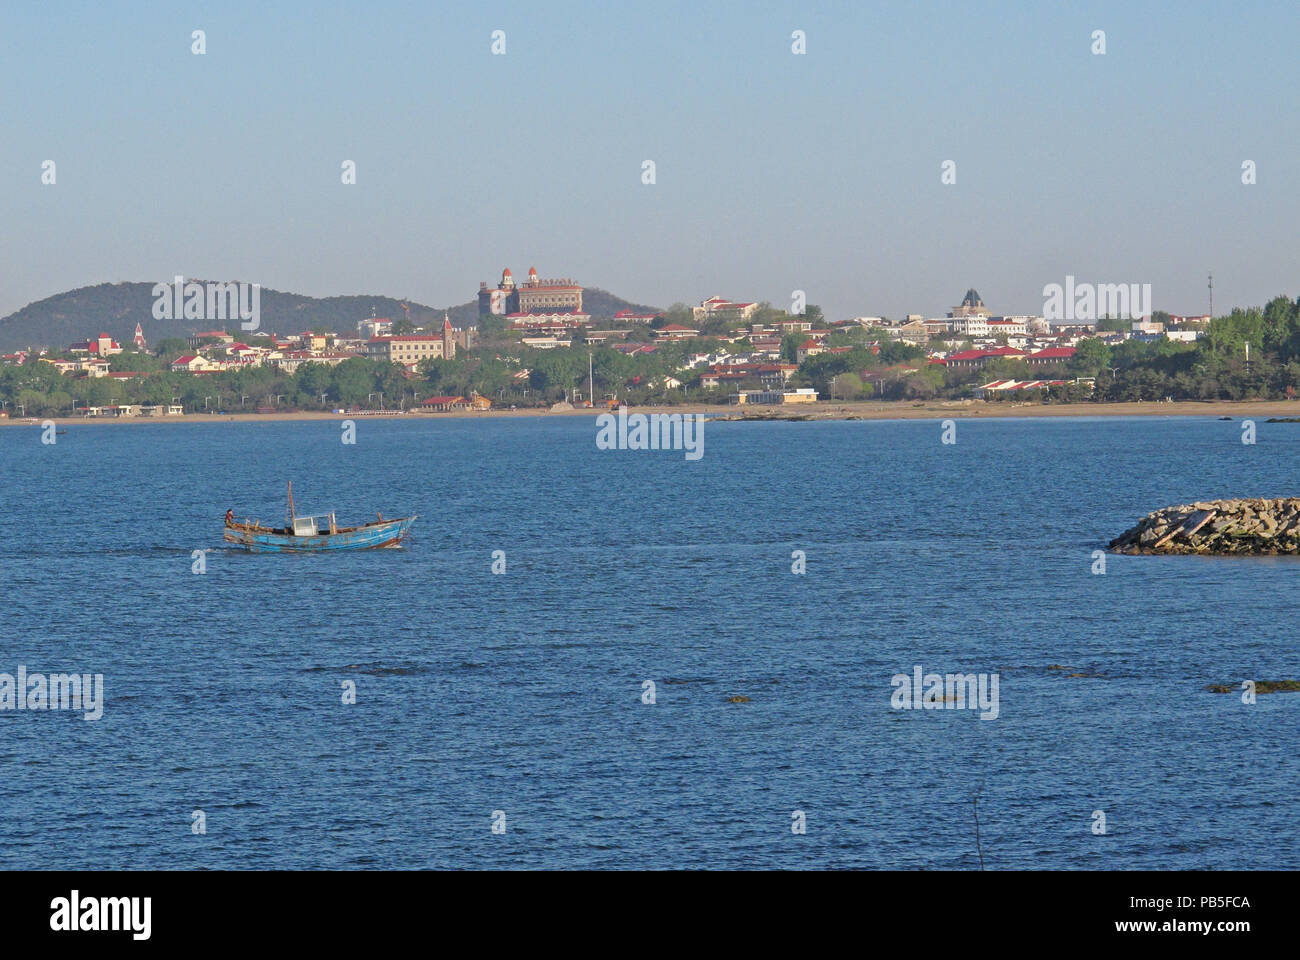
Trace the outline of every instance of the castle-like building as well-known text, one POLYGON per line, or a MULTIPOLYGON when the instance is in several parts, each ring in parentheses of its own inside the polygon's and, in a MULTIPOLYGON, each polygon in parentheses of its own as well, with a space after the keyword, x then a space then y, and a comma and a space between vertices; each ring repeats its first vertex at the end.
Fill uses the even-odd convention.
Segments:
POLYGON ((963 299, 962 303, 952 308, 948 318, 981 317, 988 317, 992 315, 985 306, 978 293, 974 288, 970 288, 963 299))
POLYGON ((498 286, 492 290, 482 281, 478 294, 480 316, 491 314, 502 316, 517 314, 582 314, 582 287, 570 279, 540 279, 535 268, 530 268, 527 280, 521 285, 516 285, 510 269, 505 268, 498 286))

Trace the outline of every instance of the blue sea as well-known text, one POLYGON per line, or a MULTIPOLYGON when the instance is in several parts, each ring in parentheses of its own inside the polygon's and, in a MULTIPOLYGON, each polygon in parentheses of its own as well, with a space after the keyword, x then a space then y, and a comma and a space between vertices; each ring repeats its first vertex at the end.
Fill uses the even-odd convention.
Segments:
POLYGON ((1297 494, 1300 424, 1258 424, 1258 443, 1243 445, 1241 421, 1124 418, 957 421, 955 444, 942 444, 939 421, 707 423, 702 460, 671 451, 598 450, 590 417, 358 421, 354 446, 334 421, 73 426, 46 445, 38 427, 0 427, 0 671, 102 673, 105 700, 99 721, 68 711, 0 711, 0 868, 89 868, 903 868, 1086 869, 1295 867, 1300 860, 1300 695, 1211 694, 1206 684, 1299 678, 1297 560, 1106 556, 1102 574, 1092 553, 1154 508, 1198 499, 1297 494), (281 522, 290 478, 300 513, 336 510, 341 523, 418 513, 413 539, 402 549, 329 556, 246 555, 222 548, 224 512, 281 522), (894 710, 892 677, 922 670, 999 676, 998 717, 964 709, 894 710))

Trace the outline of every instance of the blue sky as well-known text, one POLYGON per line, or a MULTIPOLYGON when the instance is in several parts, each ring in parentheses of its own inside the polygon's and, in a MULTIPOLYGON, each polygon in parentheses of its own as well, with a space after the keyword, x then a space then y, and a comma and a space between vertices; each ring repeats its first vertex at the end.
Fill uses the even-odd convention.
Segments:
POLYGON ((716 295, 786 304, 796 288, 832 316, 942 314, 973 284, 993 311, 1041 313, 1043 284, 1065 280, 1152 283, 1154 307, 1184 314, 1205 311, 1207 272, 1215 271, 1215 306, 1260 303, 1277 293, 1300 294, 1300 3, 686 3, 44 4, 17 1, 0 6, 0 315, 67 288, 111 280, 236 279, 313 295, 380 293, 440 306, 465 301, 504 267, 572 278, 657 306, 716 295), (191 54, 191 30, 206 30, 207 55, 191 54), (57 184, 41 185, 41 162, 57 162, 57 184), (357 184, 340 183, 342 161, 356 161, 357 184), (807 55, 791 54, 793 30, 806 31, 807 55), (1091 54, 1091 32, 1106 31, 1106 55, 1091 54), (943 161, 956 161, 957 184, 939 182, 943 161), (1257 184, 1241 184, 1242 161, 1256 162, 1257 184), (506 31, 506 55, 490 54, 495 29, 506 31), (656 162, 656 184, 641 184, 644 159, 656 162))

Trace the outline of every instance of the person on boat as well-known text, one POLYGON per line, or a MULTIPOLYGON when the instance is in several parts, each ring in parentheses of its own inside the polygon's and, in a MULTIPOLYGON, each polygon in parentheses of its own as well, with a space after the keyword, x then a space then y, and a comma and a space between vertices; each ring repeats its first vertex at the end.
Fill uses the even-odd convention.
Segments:
POLYGON ((233 510, 228 508, 225 518, 225 522, 226 526, 233 526, 233 510))

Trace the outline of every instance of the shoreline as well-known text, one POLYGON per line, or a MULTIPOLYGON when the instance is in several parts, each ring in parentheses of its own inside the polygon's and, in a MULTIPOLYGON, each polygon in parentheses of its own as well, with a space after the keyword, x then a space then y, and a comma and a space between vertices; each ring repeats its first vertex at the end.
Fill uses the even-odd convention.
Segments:
MULTIPOLYGON (((628 407, 628 413, 663 414, 704 414, 715 420, 754 421, 969 419, 1070 417, 1196 416, 1207 417, 1300 417, 1300 400, 1242 401, 1156 401, 1046 404, 975 401, 865 401, 744 407, 715 404, 687 404, 651 407, 628 407)), ((0 426, 38 426, 49 419, 59 426, 80 425, 181 424, 358 420, 415 421, 541 417, 593 417, 608 411, 601 408, 575 408, 570 410, 528 409, 405 414, 399 413, 357 412, 341 414, 327 412, 191 414, 180 417, 89 418, 72 417, 0 419, 0 426)))

